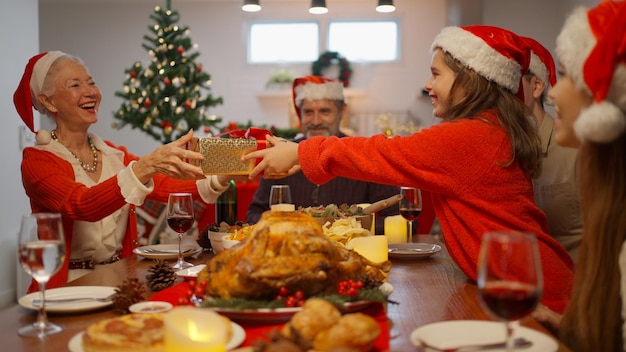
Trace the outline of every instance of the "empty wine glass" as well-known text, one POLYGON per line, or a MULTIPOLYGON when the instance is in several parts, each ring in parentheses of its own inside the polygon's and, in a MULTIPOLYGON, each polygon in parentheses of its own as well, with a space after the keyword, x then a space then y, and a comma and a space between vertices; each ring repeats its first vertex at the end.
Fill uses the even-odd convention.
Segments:
POLYGON ((422 199, 421 192, 418 188, 410 187, 400 187, 400 193, 402 197, 399 204, 400 215, 407 220, 408 225, 407 234, 407 242, 410 243, 412 242, 413 228, 413 223, 415 219, 419 216, 422 210, 422 199))
POLYGON ((170 193, 169 195, 167 209, 167 222, 169 227, 173 230, 178 233, 178 258, 176 263, 172 267, 179 270, 194 266, 193 264, 184 260, 182 248, 182 235, 191 228, 194 222, 194 208, 193 199, 191 193, 170 193))
POLYGON ((486 233, 482 238, 478 268, 478 285, 481 301, 485 309, 496 318, 505 322, 507 351, 514 351, 512 335, 513 335, 514 322, 530 314, 537 306, 543 291, 543 280, 536 236, 530 233, 508 231, 486 233))
POLYGON ((295 210, 295 206, 291 203, 291 196, 290 189, 288 185, 272 185, 270 190, 269 205, 271 210, 280 211, 291 211, 295 210))
POLYGON ((59 333, 63 328, 48 321, 45 306, 45 287, 51 276, 60 269, 65 258, 66 250, 62 225, 61 215, 57 213, 35 213, 22 217, 18 243, 18 255, 23 269, 38 283, 41 297, 37 320, 32 324, 23 327, 18 330, 18 334, 22 336, 30 336, 42 338, 48 335, 59 333))

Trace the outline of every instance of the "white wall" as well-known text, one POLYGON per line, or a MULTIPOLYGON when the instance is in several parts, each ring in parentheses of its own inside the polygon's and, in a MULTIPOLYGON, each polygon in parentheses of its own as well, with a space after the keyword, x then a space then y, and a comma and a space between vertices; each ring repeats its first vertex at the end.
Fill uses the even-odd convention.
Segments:
POLYGON ((23 124, 13 105, 12 99, 13 93, 19 82, 26 63, 31 56, 38 51, 38 9, 37 0, 0 0, 3 9, 0 13, 0 43, 4 49, 0 75, 4 79, 0 86, 0 110, 3 117, 0 132, 0 143, 2 167, 0 189, 1 198, 0 225, 0 279, 0 308, 16 301, 16 258, 17 235, 19 230, 20 216, 30 212, 28 201, 22 186, 20 169, 21 155, 18 139, 19 135, 18 130, 23 124))
MULTIPOLYGON (((317 18, 323 24, 330 18, 372 18, 399 17, 402 22, 402 60, 395 64, 362 65, 354 63, 353 88, 366 91, 365 97, 352 100, 353 110, 409 110, 428 124, 432 121, 429 99, 420 97, 420 91, 429 74, 430 57, 428 50, 433 37, 447 24, 462 25, 482 22, 506 27, 522 34, 534 37, 552 50, 555 38, 566 14, 576 5, 594 6, 598 0, 561 0, 555 1, 533 0, 395 0, 398 11, 386 16, 373 11, 373 0, 328 0, 329 14, 314 18, 307 13, 308 0, 263 0, 264 10, 256 14, 243 13, 240 9, 241 0, 172 0, 173 8, 181 13, 180 24, 190 26, 190 38, 198 43, 201 54, 199 60, 213 77, 213 93, 224 98, 225 104, 215 109, 215 113, 230 121, 247 122, 250 118, 257 123, 287 125, 286 102, 258 100, 257 93, 262 91, 269 76, 279 65, 261 65, 249 66, 245 64, 245 22, 252 19, 284 19, 317 18)), ((140 156, 156 147, 157 143, 137 130, 115 130, 111 128, 112 114, 122 101, 113 95, 122 85, 125 70, 136 60, 147 61, 148 55, 141 46, 143 35, 148 33, 147 26, 153 23, 149 18, 155 5, 165 5, 163 0, 39 0, 39 8, 36 0, 0 0, 6 10, 0 13, 0 42, 6 50, 3 57, 0 108, 5 120, 0 132, 0 145, 2 149, 2 208, 0 218, 0 308, 15 300, 16 274, 15 248, 20 216, 30 210, 22 187, 19 168, 21 153, 18 147, 18 128, 23 125, 13 106, 11 98, 28 58, 42 50, 62 50, 83 57, 103 92, 104 98, 99 117, 100 121, 91 131, 127 147, 140 156)), ((288 66, 299 74, 310 74, 309 64, 288 66)))

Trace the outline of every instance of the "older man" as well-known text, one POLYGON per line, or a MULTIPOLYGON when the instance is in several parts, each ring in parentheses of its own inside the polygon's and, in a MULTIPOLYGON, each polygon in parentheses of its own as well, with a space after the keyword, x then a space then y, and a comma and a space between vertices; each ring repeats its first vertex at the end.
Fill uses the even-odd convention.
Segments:
MULTIPOLYGON (((296 207, 303 207, 334 204, 350 204, 370 203, 387 198, 399 193, 399 188, 395 185, 384 185, 338 177, 327 183, 319 185, 310 182, 301 171, 288 177, 280 179, 262 179, 247 212, 247 222, 256 224, 263 212, 269 210, 269 195, 272 184, 285 184, 290 186, 292 201, 296 207)), ((315 76, 307 76, 293 80, 293 100, 304 136, 295 142, 298 142, 307 138, 317 136, 330 136, 345 137, 339 128, 342 115, 346 108, 342 82, 315 76)), ((380 216, 398 215, 398 207, 394 206, 380 212, 380 216)), ((383 221, 376 221, 376 233, 383 234, 383 221)))

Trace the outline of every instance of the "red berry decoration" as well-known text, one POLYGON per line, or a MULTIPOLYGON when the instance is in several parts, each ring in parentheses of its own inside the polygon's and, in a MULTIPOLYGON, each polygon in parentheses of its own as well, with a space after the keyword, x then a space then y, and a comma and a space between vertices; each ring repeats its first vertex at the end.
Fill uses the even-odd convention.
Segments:
POLYGON ((361 281, 347 280, 345 281, 341 281, 338 285, 337 293, 340 295, 345 295, 351 297, 357 297, 359 293, 359 290, 363 287, 363 283, 361 281))

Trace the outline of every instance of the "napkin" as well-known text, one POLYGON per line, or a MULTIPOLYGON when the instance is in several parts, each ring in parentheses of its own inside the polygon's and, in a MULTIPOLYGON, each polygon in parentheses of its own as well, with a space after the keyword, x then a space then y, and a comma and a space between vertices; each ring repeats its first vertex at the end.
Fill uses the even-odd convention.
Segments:
MULTIPOLYGON (((381 329, 381 334, 375 342, 373 351, 389 351, 389 333, 388 322, 385 310, 381 303, 375 303, 359 312, 372 316, 377 322, 381 329)), ((246 337, 241 346, 251 346, 253 342, 263 339, 274 329, 280 329, 285 324, 271 324, 249 323, 243 323, 237 322, 242 326, 246 332, 246 337)), ((149 299, 152 301, 167 301, 175 306, 179 304, 179 299, 187 296, 187 292, 191 289, 188 282, 184 281, 180 283, 156 293, 149 299)))

